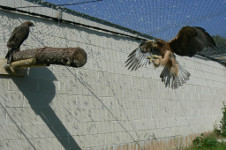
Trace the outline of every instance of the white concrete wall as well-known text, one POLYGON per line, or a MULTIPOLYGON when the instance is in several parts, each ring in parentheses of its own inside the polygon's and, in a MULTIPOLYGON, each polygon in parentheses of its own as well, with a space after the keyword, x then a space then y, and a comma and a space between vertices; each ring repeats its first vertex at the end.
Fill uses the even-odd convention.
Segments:
MULTIPOLYGON (((125 145, 124 149, 131 149, 134 143, 138 144, 145 149, 145 143, 149 143, 153 140, 167 141, 175 137, 180 137, 184 138, 190 135, 203 132, 212 131, 215 124, 221 120, 223 103, 226 99, 226 68, 215 62, 211 61, 206 61, 196 58, 184 58, 178 57, 180 64, 186 68, 191 74, 190 80, 184 85, 178 89, 174 90, 165 88, 159 77, 162 68, 155 69, 152 65, 142 68, 135 72, 128 71, 125 67, 124 63, 129 53, 139 45, 137 41, 124 37, 99 32, 88 29, 41 19, 33 17, 4 11, 0 10, 0 57, 4 57, 7 52, 6 43, 14 27, 27 20, 34 21, 35 27, 31 29, 31 33, 20 49, 43 47, 45 46, 56 47, 81 47, 85 49, 88 54, 88 62, 83 68, 73 68, 62 66, 53 65, 45 68, 33 68, 28 70, 25 78, 9 76, 0 76, 0 149, 7 150, 32 150, 30 149, 51 150, 73 149, 84 148, 115 148, 125 145)), ((85 23, 89 21, 80 19, 80 21, 85 23)), ((3 0, 7 5, 10 3, 3 0)), ((51 12, 50 8, 46 11, 51 12)), ((72 15, 70 19, 74 19, 72 15)))

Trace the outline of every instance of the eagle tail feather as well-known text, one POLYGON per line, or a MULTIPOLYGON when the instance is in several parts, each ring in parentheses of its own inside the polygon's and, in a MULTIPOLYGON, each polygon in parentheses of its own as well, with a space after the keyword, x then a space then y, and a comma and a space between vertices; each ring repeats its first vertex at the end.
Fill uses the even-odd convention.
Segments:
POLYGON ((13 53, 14 53, 20 50, 18 49, 20 48, 9 48, 9 49, 5 57, 6 60, 7 58, 7 64, 10 64, 12 61, 12 57, 13 53))
POLYGON ((162 81, 163 83, 164 81, 165 87, 170 87, 172 87, 170 88, 175 89, 179 87, 180 86, 181 86, 189 79, 190 73, 186 70, 180 65, 178 63, 178 75, 176 76, 172 75, 170 71, 170 68, 167 66, 165 66, 160 75, 160 77, 162 81))
POLYGON ((169 72, 167 67, 164 67, 160 75, 161 81, 165 83, 166 79, 167 75, 168 77, 168 72, 169 72))
POLYGON ((8 51, 5 57, 5 59, 8 59, 11 53, 12 52, 8 51))
POLYGON ((12 60, 12 51, 9 50, 6 55, 5 58, 6 60, 7 58, 7 64, 10 64, 12 60))

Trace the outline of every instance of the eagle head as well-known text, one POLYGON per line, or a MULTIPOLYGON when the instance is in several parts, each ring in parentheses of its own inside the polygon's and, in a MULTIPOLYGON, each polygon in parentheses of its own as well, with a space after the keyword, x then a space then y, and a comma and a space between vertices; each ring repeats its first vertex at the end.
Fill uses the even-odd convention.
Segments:
POLYGON ((150 40, 142 42, 139 47, 141 51, 142 52, 144 53, 149 52, 154 55, 160 55, 160 51, 161 43, 159 43, 159 41, 154 39, 152 40, 150 40))
POLYGON ((25 24, 29 26, 29 27, 34 26, 33 22, 29 21, 26 21, 22 24, 25 24))

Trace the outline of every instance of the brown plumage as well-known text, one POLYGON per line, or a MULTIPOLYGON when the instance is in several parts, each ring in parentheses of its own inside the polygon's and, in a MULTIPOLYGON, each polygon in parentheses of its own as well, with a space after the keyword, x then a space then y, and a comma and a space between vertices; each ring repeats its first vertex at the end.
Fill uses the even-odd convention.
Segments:
POLYGON ((199 27, 195 27, 185 26, 179 32, 173 39, 168 42, 160 39, 152 40, 141 43, 139 47, 134 50, 128 57, 126 62, 126 66, 128 66, 128 69, 135 70, 144 65, 149 64, 152 62, 155 64, 153 65, 157 67, 160 65, 164 66, 164 68, 160 75, 160 77, 165 84, 166 87, 171 86, 172 88, 176 88, 184 83, 189 79, 190 73, 180 66, 176 60, 175 54, 182 56, 187 56, 191 57, 203 50, 207 48, 212 48, 217 47, 213 39, 204 29, 199 27))
POLYGON ((12 54, 15 52, 20 50, 20 47, 22 43, 23 43, 25 39, 26 40, 29 34, 29 27, 34 26, 33 22, 27 21, 21 24, 21 25, 16 27, 11 34, 11 35, 7 43, 8 51, 7 55, 4 57, 7 59, 7 63, 10 64, 12 60, 12 54))

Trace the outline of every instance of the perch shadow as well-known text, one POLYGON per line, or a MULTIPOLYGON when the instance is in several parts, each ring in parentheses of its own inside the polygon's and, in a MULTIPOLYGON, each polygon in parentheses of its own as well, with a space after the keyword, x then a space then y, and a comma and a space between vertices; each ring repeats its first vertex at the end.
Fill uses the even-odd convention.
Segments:
POLYGON ((32 68, 34 69, 30 69, 30 74, 36 74, 31 72, 41 72, 39 76, 45 76, 45 78, 47 78, 51 79, 51 83, 47 86, 49 87, 48 94, 44 95, 46 93, 40 94, 36 94, 36 96, 31 96, 31 92, 27 91, 31 88, 32 84, 31 85, 32 80, 27 84, 22 81, 26 82, 25 80, 29 79, 29 75, 26 75, 25 78, 12 78, 13 81, 24 95, 28 101, 31 107, 37 115, 39 115, 48 127, 65 149, 75 150, 79 150, 81 149, 76 142, 72 136, 57 116, 53 109, 49 105, 53 99, 55 95, 55 86, 53 83, 54 79, 55 81, 56 79, 54 75, 49 69, 45 68, 32 68), (63 136, 65 140, 62 139, 63 136))

